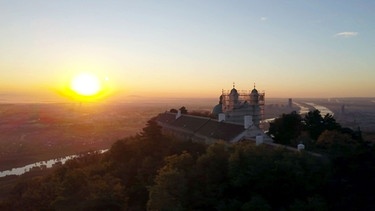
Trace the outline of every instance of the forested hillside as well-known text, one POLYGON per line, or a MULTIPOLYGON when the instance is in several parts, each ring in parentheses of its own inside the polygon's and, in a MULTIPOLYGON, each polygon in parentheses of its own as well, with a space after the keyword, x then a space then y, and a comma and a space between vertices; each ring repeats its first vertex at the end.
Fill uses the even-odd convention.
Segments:
POLYGON ((362 142, 356 144, 352 150, 335 154, 334 149, 319 157, 312 156, 307 153, 290 151, 282 148, 272 148, 265 145, 257 146, 250 142, 244 142, 230 145, 221 141, 208 146, 200 143, 184 142, 162 135, 160 128, 152 118, 139 135, 117 141, 107 153, 86 155, 70 161, 45 176, 19 182, 13 189, 7 198, 1 199, 0 210, 63 210, 370 210, 374 210, 375 166, 374 148, 362 142))

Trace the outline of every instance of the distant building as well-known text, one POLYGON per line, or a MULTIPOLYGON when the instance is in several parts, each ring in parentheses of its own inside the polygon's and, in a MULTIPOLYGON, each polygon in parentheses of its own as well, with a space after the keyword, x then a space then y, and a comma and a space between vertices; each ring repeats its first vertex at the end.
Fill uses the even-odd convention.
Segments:
POLYGON ((212 113, 218 117, 218 119, 188 115, 184 115, 180 113, 175 114, 167 112, 158 115, 157 120, 158 124, 162 127, 163 132, 187 140, 201 141, 207 143, 211 143, 218 140, 222 140, 233 143, 243 140, 252 140, 258 143, 263 141, 272 142, 272 139, 265 134, 259 127, 260 123, 263 118, 263 110, 265 97, 265 93, 259 93, 254 84, 254 89, 250 91, 236 91, 234 84, 232 90, 228 91, 222 90, 222 94, 220 98, 219 104, 214 107, 212 113))
POLYGON ((244 140, 251 140, 259 142, 272 142, 272 139, 268 136, 260 129, 253 124, 249 116, 245 116, 242 124, 227 122, 224 120, 219 120, 210 118, 177 113, 166 112, 158 115, 156 118, 157 123, 162 127, 163 134, 173 136, 183 140, 188 140, 206 143, 209 144, 219 140, 222 140, 231 143, 238 142, 244 140))
POLYGON ((288 101, 288 107, 291 108, 292 108, 293 104, 292 98, 289 98, 288 101))
POLYGON ((250 116, 253 123, 256 127, 261 127, 260 123, 263 119, 263 115, 265 100, 265 92, 258 92, 254 84, 254 89, 250 91, 238 91, 233 84, 233 88, 229 91, 222 90, 222 94, 220 97, 219 103, 212 109, 212 114, 218 117, 224 115, 225 121, 228 122, 240 124, 244 124, 244 116, 250 116))
POLYGON ((228 142, 233 143, 243 140, 252 140, 258 144, 263 143, 271 143, 274 141, 260 129, 260 123, 263 117, 263 110, 265 97, 265 93, 259 93, 254 84, 254 89, 250 91, 237 91, 233 84, 233 89, 229 91, 222 91, 220 98, 219 104, 214 107, 212 113, 218 117, 217 119, 206 117, 196 116, 178 113, 165 112, 158 115, 156 119, 157 123, 162 127, 162 133, 177 137, 183 140, 189 140, 207 143, 212 143, 216 141, 221 140, 228 142))

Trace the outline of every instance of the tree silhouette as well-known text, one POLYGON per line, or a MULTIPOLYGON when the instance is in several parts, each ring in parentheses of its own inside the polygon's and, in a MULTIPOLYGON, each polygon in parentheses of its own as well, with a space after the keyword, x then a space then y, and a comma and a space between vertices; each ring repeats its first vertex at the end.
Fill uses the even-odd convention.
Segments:
MULTIPOLYGON (((158 125, 151 119, 141 134, 118 141, 104 154, 90 154, 76 158, 56 167, 44 176, 39 176, 27 181, 23 176, 17 179, 18 183, 6 198, 0 198, 0 210, 83 210, 285 210, 375 210, 374 202, 375 198, 375 147, 353 139, 349 133, 345 134, 338 130, 325 130, 318 139, 317 143, 324 156, 316 157, 304 152, 296 152, 281 148, 273 148, 265 145, 255 146, 254 143, 245 141, 233 144, 218 142, 208 146, 202 143, 182 141, 161 135, 158 125)), ((301 118, 297 113, 281 115, 281 119, 274 122, 277 130, 300 130, 301 118)), ((336 125, 330 115, 328 125, 336 125)), ((298 134, 288 133, 284 136, 294 137, 298 134)))
POLYGON ((188 112, 185 106, 183 106, 179 109, 181 112, 181 114, 187 114, 188 112))
POLYGON ((145 138, 151 140, 156 141, 160 140, 162 136, 162 132, 161 131, 162 127, 158 125, 157 121, 156 123, 156 119, 155 117, 147 121, 146 127, 143 128, 142 130, 143 130, 140 135, 145 138))
POLYGON ((277 143, 288 145, 292 144, 291 143, 291 140, 297 138, 300 134, 302 130, 303 126, 302 121, 302 117, 295 111, 294 111, 289 114, 284 114, 270 123, 269 132, 268 132, 275 141, 277 143))
POLYGON ((309 133, 311 138, 315 140, 317 140, 320 135, 326 130, 340 130, 341 128, 340 124, 338 124, 331 114, 326 114, 323 118, 319 110, 313 110, 315 111, 311 111, 306 114, 303 120, 305 124, 305 128, 309 133))

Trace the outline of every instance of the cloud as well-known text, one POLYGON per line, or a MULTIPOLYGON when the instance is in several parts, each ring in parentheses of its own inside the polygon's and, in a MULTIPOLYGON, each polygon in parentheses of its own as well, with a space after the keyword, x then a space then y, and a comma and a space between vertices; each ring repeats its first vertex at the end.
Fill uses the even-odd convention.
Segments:
POLYGON ((356 32, 342 32, 335 34, 335 37, 342 37, 347 38, 356 36, 360 33, 356 32))
POLYGON ((266 17, 261 17, 260 20, 263 21, 265 21, 269 19, 266 17))

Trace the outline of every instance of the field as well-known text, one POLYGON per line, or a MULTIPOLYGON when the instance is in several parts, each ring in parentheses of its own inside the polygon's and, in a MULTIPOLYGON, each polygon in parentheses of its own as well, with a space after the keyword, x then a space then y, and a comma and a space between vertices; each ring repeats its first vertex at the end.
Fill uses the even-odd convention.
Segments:
POLYGON ((114 141, 129 136, 137 134, 145 124, 149 118, 159 113, 161 108, 157 106, 113 105, 71 104, 4 104, 0 106, 0 171, 39 161, 55 158, 91 150, 105 149, 111 146, 114 141))

